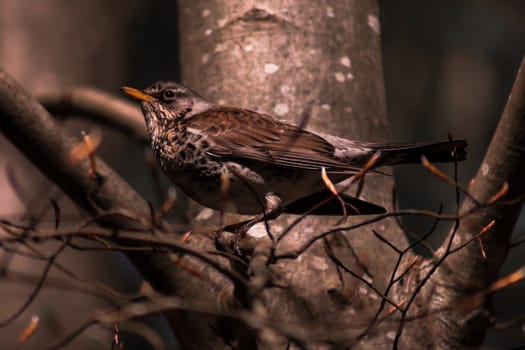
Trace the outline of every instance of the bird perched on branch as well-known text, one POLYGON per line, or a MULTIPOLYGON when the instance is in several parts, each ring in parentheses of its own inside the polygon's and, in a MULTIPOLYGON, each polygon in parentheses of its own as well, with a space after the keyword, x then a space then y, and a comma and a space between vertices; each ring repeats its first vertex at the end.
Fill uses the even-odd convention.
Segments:
POLYGON ((134 88, 123 87, 122 91, 133 98, 140 101, 154 153, 168 178, 190 197, 202 205, 213 209, 258 216, 259 221, 265 218, 272 218, 280 212, 298 214, 307 212, 319 203, 324 202, 309 213, 317 215, 341 215, 378 214, 386 211, 383 207, 346 195, 339 196, 347 204, 345 209, 327 188, 326 182, 321 175, 323 169, 334 184, 357 174, 372 156, 377 155, 373 167, 420 162, 422 154, 434 162, 448 162, 465 159, 466 140, 456 140, 431 143, 405 144, 376 143, 356 141, 305 129, 277 120, 271 116, 242 108, 221 106, 210 102, 192 90, 176 82, 160 81, 142 91, 134 88))

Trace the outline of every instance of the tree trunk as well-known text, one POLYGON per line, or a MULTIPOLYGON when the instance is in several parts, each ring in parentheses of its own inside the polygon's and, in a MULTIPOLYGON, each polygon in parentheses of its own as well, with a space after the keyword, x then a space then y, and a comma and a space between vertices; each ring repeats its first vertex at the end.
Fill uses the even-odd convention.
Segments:
MULTIPOLYGON (((383 141, 387 138, 385 98, 383 84, 378 6, 376 2, 348 1, 335 1, 282 4, 278 1, 266 2, 264 6, 255 1, 201 2, 181 1, 181 68, 183 81, 210 100, 218 103, 263 111, 281 119, 299 124, 308 106, 312 105, 308 127, 352 139, 383 141)), ((345 339, 330 339, 336 343, 347 344, 364 330, 379 305, 377 295, 347 272, 339 279, 337 267, 327 255, 321 239, 316 244, 296 259, 280 261, 272 267, 289 290, 268 290, 264 295, 269 314, 273 319, 303 327, 307 325, 331 338, 330 334, 346 329, 345 339), (345 296, 353 299, 351 303, 340 302, 345 296)), ((332 235, 327 242, 341 261, 358 276, 372 281, 372 285, 384 292, 398 254, 373 235, 372 228, 400 248, 406 245, 405 238, 393 220, 386 220, 380 223, 345 233, 332 235)), ((279 247, 277 254, 297 249, 308 240, 337 223, 337 219, 309 217, 294 228, 279 247)), ((390 207, 392 182, 388 177, 366 178, 363 198, 390 207)), ((297 217, 287 217, 271 224, 272 230, 277 236, 297 217)), ((360 222, 361 218, 351 217, 348 224, 360 222)), ((377 334, 386 341, 385 333, 377 334)))

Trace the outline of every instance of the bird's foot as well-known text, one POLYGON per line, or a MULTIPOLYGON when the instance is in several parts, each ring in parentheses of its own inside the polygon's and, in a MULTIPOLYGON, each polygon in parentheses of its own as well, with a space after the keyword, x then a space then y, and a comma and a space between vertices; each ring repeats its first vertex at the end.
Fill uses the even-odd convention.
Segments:
MULTIPOLYGON (((283 210, 281 206, 281 199, 273 193, 268 193, 265 195, 266 203, 266 208, 264 213, 259 214, 252 218, 251 219, 228 225, 224 226, 221 230, 222 232, 226 231, 232 233, 236 236, 234 237, 232 250, 241 257, 245 255, 242 254, 241 243, 246 237, 248 232, 255 224, 276 219, 281 214, 283 210)), ((271 234, 268 229, 268 234, 272 239, 271 234)))
POLYGON ((214 232, 215 242, 216 248, 221 251, 228 252, 237 256, 243 259, 251 254, 253 248, 253 244, 246 233, 255 223, 252 223, 252 220, 248 220, 225 226, 214 232))
POLYGON ((222 231, 230 232, 234 234, 234 238, 231 242, 231 248, 235 254, 241 257, 244 257, 243 249, 241 249, 241 242, 246 236, 249 229, 259 221, 255 218, 253 219, 247 220, 232 224, 224 226, 221 230, 222 231))

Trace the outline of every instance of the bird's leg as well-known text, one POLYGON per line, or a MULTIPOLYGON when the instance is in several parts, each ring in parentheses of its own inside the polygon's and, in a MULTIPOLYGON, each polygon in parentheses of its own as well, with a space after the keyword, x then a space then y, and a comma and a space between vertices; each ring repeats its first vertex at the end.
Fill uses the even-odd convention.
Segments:
MULTIPOLYGON (((270 192, 265 195, 265 209, 263 213, 257 215, 251 219, 234 224, 225 226, 222 230, 234 233, 236 236, 233 243, 233 249, 239 256, 243 256, 240 245, 241 241, 246 235, 247 231, 256 224, 260 222, 265 222, 276 219, 283 211, 281 204, 281 198, 273 193, 270 192)), ((267 233, 273 241, 273 237, 267 224, 266 226, 267 233)))
MULTIPOLYGON (((274 220, 282 213, 283 209, 281 205, 281 198, 273 193, 270 192, 265 194, 265 209, 263 213, 257 215, 251 219, 234 224, 225 226, 223 230, 235 233, 238 237, 238 239, 242 239, 250 228, 256 224, 260 222, 274 220)), ((270 232, 267 233, 271 236, 270 232)))

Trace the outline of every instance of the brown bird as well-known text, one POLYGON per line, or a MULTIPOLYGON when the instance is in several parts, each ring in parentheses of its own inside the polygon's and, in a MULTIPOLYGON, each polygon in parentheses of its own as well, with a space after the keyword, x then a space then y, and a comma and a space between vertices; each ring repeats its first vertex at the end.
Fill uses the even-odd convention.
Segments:
MULTIPOLYGON (((343 210, 339 201, 334 199, 321 176, 323 166, 332 182, 337 183, 357 173, 377 151, 378 157, 374 167, 419 162, 423 154, 432 162, 447 162, 465 159, 466 140, 460 140, 414 144, 392 144, 355 141, 305 129, 280 121, 268 115, 241 108, 220 106, 209 102, 197 93, 179 83, 159 81, 143 91, 123 86, 122 92, 140 101, 154 152, 168 178, 190 197, 202 205, 213 209, 252 215, 259 214, 258 221, 265 217, 273 218, 281 212, 297 214, 304 213, 322 201, 327 200, 325 204, 312 211, 315 215, 341 215, 343 210), (224 190, 224 183, 228 183, 227 194, 224 190)), ((383 207, 346 195, 341 196, 347 204, 346 212, 350 215, 385 213, 383 207)))

